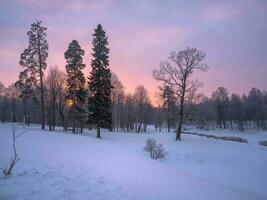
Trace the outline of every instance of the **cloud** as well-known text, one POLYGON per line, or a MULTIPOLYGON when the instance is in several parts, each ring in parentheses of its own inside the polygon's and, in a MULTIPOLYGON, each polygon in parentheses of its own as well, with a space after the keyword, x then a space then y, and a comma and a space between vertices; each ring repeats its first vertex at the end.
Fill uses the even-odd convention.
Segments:
POLYGON ((19 4, 22 6, 30 8, 33 10, 35 9, 42 10, 50 10, 67 11, 74 12, 85 11, 98 12, 102 10, 102 11, 108 7, 113 5, 116 1, 117 0, 110 1, 112 0, 14 0, 9 2, 5 1, 1 4, 4 5, 15 5, 19 4))
POLYGON ((238 8, 235 8, 232 4, 231 6, 226 4, 210 4, 212 5, 208 5, 204 10, 201 17, 204 21, 209 22, 214 22, 221 21, 233 18, 241 15, 242 14, 242 10, 238 8))

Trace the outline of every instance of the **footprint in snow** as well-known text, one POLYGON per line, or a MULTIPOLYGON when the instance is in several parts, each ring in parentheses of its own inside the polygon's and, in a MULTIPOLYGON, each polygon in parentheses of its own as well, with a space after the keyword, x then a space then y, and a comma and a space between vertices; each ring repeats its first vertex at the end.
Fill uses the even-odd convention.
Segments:
POLYGON ((105 182, 104 178, 102 176, 98 181, 99 184, 104 184, 105 182))

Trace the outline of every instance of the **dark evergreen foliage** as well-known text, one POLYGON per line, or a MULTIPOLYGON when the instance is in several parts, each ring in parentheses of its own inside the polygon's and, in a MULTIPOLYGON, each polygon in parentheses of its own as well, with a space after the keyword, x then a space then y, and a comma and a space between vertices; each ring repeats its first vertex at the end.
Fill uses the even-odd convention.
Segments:
POLYGON ((88 105, 89 115, 88 119, 89 123, 95 124, 97 128, 97 137, 101 139, 100 132, 100 128, 110 128, 112 124, 111 105, 111 91, 112 87, 111 82, 111 73, 109 68, 109 57, 108 38, 105 32, 100 24, 99 24, 95 30, 93 42, 92 41, 93 47, 93 52, 92 54, 93 58, 91 62, 92 70, 88 78, 88 82, 89 86, 90 94, 88 101, 88 105))
POLYGON ((86 97, 86 92, 85 85, 86 81, 84 75, 82 71, 85 67, 85 64, 83 64, 83 57, 85 52, 84 51, 80 46, 76 40, 73 40, 69 45, 68 49, 65 53, 65 58, 67 62, 66 68, 67 76, 67 88, 66 101, 69 102, 68 105, 69 108, 68 115, 73 121, 72 133, 76 133, 77 121, 81 122, 80 123, 81 133, 82 131, 83 120, 85 117, 85 110, 84 106, 86 97))
POLYGON ((24 51, 21 55, 19 64, 25 69, 19 74, 19 79, 16 84, 16 87, 20 90, 21 94, 20 97, 23 99, 25 107, 24 110, 26 110, 27 104, 27 99, 34 96, 33 94, 34 88, 38 88, 40 92, 41 110, 42 129, 45 129, 45 122, 44 89, 44 82, 43 84, 44 76, 44 71, 47 67, 46 60, 48 56, 48 43, 46 39, 47 34, 46 33, 47 28, 41 25, 41 21, 37 21, 31 25, 31 29, 27 34, 29 37, 29 45, 24 51))
POLYGON ((176 103, 176 99, 174 95, 174 93, 171 89, 170 86, 166 85, 162 88, 161 87, 162 93, 163 105, 166 115, 166 119, 168 131, 169 133, 171 127, 175 127, 175 122, 177 118, 177 108, 178 110, 176 103))

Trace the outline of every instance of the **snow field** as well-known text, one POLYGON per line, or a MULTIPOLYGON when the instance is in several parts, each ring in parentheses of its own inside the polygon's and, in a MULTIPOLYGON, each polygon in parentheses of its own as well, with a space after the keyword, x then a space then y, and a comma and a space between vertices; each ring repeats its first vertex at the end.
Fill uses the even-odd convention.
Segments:
MULTIPOLYGON (((159 199, 243 199, 265 199, 267 195, 267 147, 258 146, 256 142, 245 144, 216 140, 190 135, 182 135, 182 142, 174 142, 174 135, 166 132, 158 133, 151 130, 146 134, 113 133, 103 132, 101 140, 95 138, 95 131, 87 131, 82 135, 76 135, 69 133, 41 131, 39 127, 31 126, 28 131, 17 139, 18 154, 20 158, 13 175, 7 179, 0 179, 0 199, 6 200, 19 199, 38 199, 42 200, 57 199, 159 199), (158 143, 162 143, 168 153, 165 160, 152 160, 142 149, 145 144, 145 140, 150 137, 156 139, 158 143)), ((0 161, 4 162, 9 159, 11 151, 11 137, 10 124, 0 124, 0 161)))

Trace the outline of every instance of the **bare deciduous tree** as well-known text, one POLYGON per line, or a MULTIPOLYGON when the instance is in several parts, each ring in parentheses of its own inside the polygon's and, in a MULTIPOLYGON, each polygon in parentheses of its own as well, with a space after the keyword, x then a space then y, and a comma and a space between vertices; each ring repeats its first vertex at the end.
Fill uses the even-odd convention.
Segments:
POLYGON ((61 122, 64 128, 64 118, 63 114, 64 104, 64 93, 66 90, 64 92, 64 88, 66 88, 66 78, 64 72, 60 71, 56 65, 55 67, 51 67, 46 80, 47 98, 47 117, 49 126, 49 130, 55 130, 56 122, 56 112, 58 109, 61 120, 61 122))
POLYGON ((125 101, 124 110, 124 118, 126 130, 128 132, 132 132, 134 129, 134 125, 136 117, 135 112, 135 108, 134 99, 132 95, 130 94, 129 93, 126 97, 125 101))
POLYGON ((226 88, 222 87, 218 87, 218 89, 214 92, 212 94, 212 101, 214 102, 217 114, 217 123, 219 126, 219 128, 222 128, 222 123, 223 125, 223 127, 226 128, 227 108, 229 103, 228 92, 226 88))
POLYGON ((56 104, 56 108, 59 114, 60 120, 63 127, 65 131, 67 130, 66 117, 66 109, 65 96, 67 89, 66 74, 63 72, 59 70, 58 79, 57 78, 58 83, 57 86, 57 90, 56 88, 58 95, 56 104))
POLYGON ((143 85, 139 85, 135 90, 135 92, 133 96, 136 106, 137 112, 137 123, 136 132, 138 132, 138 134, 141 130, 142 127, 145 133, 146 132, 147 118, 146 120, 147 114, 148 108, 149 108, 151 104, 148 96, 148 92, 147 91, 143 85))
POLYGON ((0 81, 0 97, 3 93, 4 91, 4 87, 5 88, 3 83, 0 81))
POLYGON ((15 122, 17 121, 17 117, 16 108, 19 94, 19 90, 16 88, 15 84, 11 84, 6 90, 6 95, 11 101, 11 111, 10 116, 11 122, 15 122))
POLYGON ((186 48, 188 49, 177 52, 172 52, 169 58, 170 62, 166 61, 160 63, 160 68, 153 71, 153 75, 156 80, 161 81, 165 84, 169 86, 174 93, 176 97, 179 102, 179 114, 178 125, 176 133, 176 140, 181 140, 181 132, 184 121, 184 106, 186 102, 191 102, 198 97, 197 90, 201 85, 197 80, 191 80, 191 77, 194 71, 200 70, 201 71, 207 71, 208 67, 203 61, 205 57, 205 53, 194 48, 186 48))
POLYGON ((12 123, 11 125, 12 139, 12 143, 13 155, 9 162, 7 165, 1 168, 4 176, 7 177, 11 175, 14 168, 19 159, 18 156, 16 146, 16 139, 20 136, 26 132, 27 131, 25 131, 18 133, 18 124, 12 123))
POLYGON ((111 90, 112 111, 112 129, 114 130, 116 126, 117 132, 119 128, 120 123, 121 125, 122 108, 125 98, 124 86, 123 85, 116 74, 112 72, 111 75, 111 84, 113 88, 111 90))

